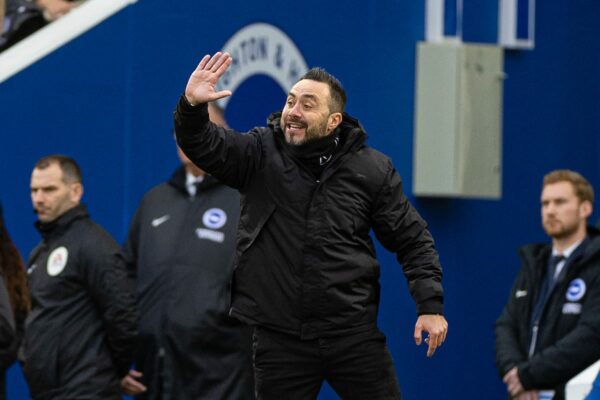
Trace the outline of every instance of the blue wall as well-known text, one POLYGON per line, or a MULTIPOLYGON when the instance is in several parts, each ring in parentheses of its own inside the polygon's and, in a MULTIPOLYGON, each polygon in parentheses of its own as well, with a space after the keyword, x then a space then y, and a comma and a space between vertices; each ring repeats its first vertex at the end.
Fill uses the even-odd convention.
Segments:
MULTIPOLYGON (((310 66, 321 65, 342 80, 349 95, 348 112, 358 117, 371 135, 368 142, 391 156, 405 181, 406 191, 431 226, 444 265, 447 312, 450 327, 448 340, 432 360, 425 357, 425 349, 413 346, 414 306, 394 257, 379 248, 383 286, 380 326, 387 333, 405 399, 506 398, 493 364, 493 324, 507 297, 509 288, 519 266, 516 250, 520 244, 545 239, 539 223, 539 193, 541 176, 550 169, 567 167, 581 171, 600 189, 600 79, 599 3, 595 0, 538 1, 535 51, 506 51, 504 113, 503 200, 412 199, 412 148, 415 44, 424 37, 424 2, 403 0, 270 2, 265 0, 221 2, 142 0, 0 85, 0 179, 4 183, 1 195, 10 231, 25 256, 38 240, 28 194, 29 177, 32 165, 40 157, 53 152, 67 153, 80 161, 84 172, 85 200, 94 218, 122 241, 138 201, 146 190, 169 176, 177 161, 171 135, 172 111, 188 77, 202 55, 219 49, 237 30, 252 22, 267 22, 282 28, 296 43, 310 66)), ((245 130, 262 123, 275 105, 283 103, 283 96, 266 77, 254 77, 236 91, 226 112, 231 126, 245 130)), ((496 38, 496 2, 466 2, 464 40, 474 42, 494 42, 496 38)), ((13 399, 27 398, 17 367, 10 370, 9 387, 13 399)), ((326 387, 320 398, 337 398, 326 387)))

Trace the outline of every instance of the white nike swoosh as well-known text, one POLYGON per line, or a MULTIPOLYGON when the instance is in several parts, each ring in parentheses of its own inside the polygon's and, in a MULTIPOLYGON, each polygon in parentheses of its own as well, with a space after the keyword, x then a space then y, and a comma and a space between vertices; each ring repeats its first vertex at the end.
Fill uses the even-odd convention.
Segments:
POLYGON ((167 221, 170 217, 168 214, 161 217, 154 219, 153 219, 151 223, 153 227, 157 227, 167 221))
POLYGON ((527 293, 529 293, 525 290, 517 290, 515 294, 515 297, 518 298, 527 296, 527 293))

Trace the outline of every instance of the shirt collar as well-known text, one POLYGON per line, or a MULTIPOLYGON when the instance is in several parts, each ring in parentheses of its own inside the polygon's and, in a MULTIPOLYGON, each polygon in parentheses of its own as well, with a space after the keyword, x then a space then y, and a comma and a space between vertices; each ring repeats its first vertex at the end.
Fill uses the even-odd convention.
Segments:
POLYGON ((553 247, 552 252, 552 256, 555 256, 561 254, 566 258, 568 258, 577 248, 583 241, 584 240, 580 240, 575 243, 560 253, 553 247))
POLYGON ((192 174, 188 172, 186 172, 186 188, 190 196, 196 196, 197 184, 202 182, 204 180, 204 176, 199 176, 197 177, 192 174))

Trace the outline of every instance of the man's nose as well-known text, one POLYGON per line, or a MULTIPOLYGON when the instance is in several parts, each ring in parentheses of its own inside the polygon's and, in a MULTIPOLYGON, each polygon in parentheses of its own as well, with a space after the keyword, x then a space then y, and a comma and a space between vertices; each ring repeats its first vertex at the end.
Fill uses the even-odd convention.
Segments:
POLYGON ((301 117, 300 107, 299 104, 297 104, 295 105, 290 110, 290 114, 296 117, 301 117))
POLYGON ((34 203, 39 203, 43 202, 44 198, 43 194, 41 192, 35 191, 36 192, 32 192, 32 199, 34 203))

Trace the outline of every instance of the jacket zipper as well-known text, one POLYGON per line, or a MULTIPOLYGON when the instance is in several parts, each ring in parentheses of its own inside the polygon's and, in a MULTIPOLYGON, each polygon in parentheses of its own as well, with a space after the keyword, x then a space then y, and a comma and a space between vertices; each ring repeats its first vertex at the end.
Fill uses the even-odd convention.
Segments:
POLYGON ((534 323, 532 330, 532 337, 528 355, 528 358, 531 358, 534 354, 537 342, 538 333, 539 329, 539 320, 534 323))

